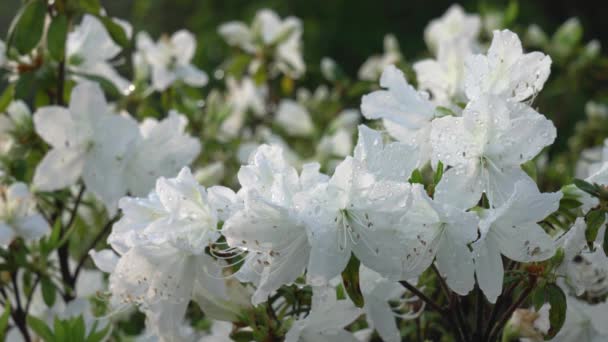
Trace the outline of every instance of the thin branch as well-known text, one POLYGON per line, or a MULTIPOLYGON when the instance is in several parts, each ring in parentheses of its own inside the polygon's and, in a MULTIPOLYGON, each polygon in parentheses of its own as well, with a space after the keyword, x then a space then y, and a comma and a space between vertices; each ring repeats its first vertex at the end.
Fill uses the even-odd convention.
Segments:
POLYGON ((499 320, 497 324, 495 324, 490 334, 488 341, 492 341, 499 333, 510 318, 515 310, 525 301, 535 287, 535 281, 532 281, 524 290, 516 301, 512 303, 509 307, 503 314, 499 320))
POLYGON ((85 249, 85 253, 79 260, 75 269, 73 276, 74 282, 75 282, 85 262, 89 256, 89 251, 95 248, 95 247, 102 239, 111 229, 113 225, 119 218, 119 214, 117 214, 110 219, 102 229, 96 236, 89 246, 85 249))
POLYGON ((442 308, 440 306, 410 283, 404 280, 399 281, 400 284, 423 301, 432 308, 432 309, 445 316, 452 327, 452 329, 457 334, 455 334, 458 341, 466 341, 464 334, 459 325, 454 319, 450 311, 442 308))

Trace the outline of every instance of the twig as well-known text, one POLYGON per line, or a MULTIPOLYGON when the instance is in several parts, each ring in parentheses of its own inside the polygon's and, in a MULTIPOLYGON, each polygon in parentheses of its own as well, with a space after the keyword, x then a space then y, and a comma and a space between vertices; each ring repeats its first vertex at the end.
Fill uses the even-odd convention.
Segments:
POLYGON ((534 288, 535 280, 533 280, 524 290, 516 301, 512 303, 509 307, 503 314, 497 324, 495 324, 490 334, 488 341, 492 341, 498 334, 502 329, 509 319, 513 313, 527 298, 534 288))
POLYGON ((89 256, 89 251, 92 250, 111 229, 114 223, 118 220, 119 216, 117 213, 115 216, 110 219, 102 229, 96 236, 89 246, 85 250, 85 254, 79 259, 73 275, 74 283, 77 278, 85 262, 89 256))

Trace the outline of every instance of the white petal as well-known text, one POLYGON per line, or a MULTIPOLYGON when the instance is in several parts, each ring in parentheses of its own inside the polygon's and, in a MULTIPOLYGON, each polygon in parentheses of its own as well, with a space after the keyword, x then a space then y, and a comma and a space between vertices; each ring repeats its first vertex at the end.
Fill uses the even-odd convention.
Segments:
POLYGON ((194 35, 190 32, 186 30, 179 30, 172 35, 171 40, 173 47, 178 54, 177 55, 181 64, 189 64, 196 50, 196 39, 194 35))
POLYGON ((36 132, 51 146, 59 148, 66 148, 76 143, 74 134, 77 128, 71 117, 70 113, 65 107, 51 106, 47 106, 37 110, 33 117, 34 124, 36 132))
POLYGON ((13 229, 4 222, 0 222, 0 246, 4 247, 5 248, 10 244, 15 237, 15 233, 13 229))
POLYGON ((359 125, 359 139, 354 152, 355 158, 363 162, 369 171, 380 179, 384 179, 396 181, 406 181, 416 167, 418 162, 418 152, 415 146, 410 145, 399 142, 387 143, 386 145, 380 132, 373 130, 364 125, 359 125))
POLYGON ((443 175, 441 180, 436 188, 434 196, 437 202, 446 204, 463 209, 468 209, 475 206, 481 198, 483 187, 479 177, 479 169, 472 167, 468 168, 454 167, 446 171, 443 175))
POLYGON ((32 184, 39 190, 44 191, 52 191, 64 188, 74 184, 81 175, 84 167, 84 152, 75 148, 57 148, 49 151, 37 166, 32 184))
POLYGON ((434 106, 410 85, 406 81, 403 73, 394 66, 392 65, 385 68, 380 81, 381 86, 389 89, 377 91, 362 97, 361 110, 364 116, 369 119, 376 119, 383 118, 399 124, 411 129, 419 128, 426 122, 431 120, 434 115, 434 106))
POLYGON ((36 213, 31 215, 20 218, 16 221, 15 225, 17 226, 19 235, 27 241, 34 241, 39 239, 50 231, 50 227, 46 220, 41 215, 36 213))
POLYGON ((390 342, 397 342, 401 341, 401 338, 399 330, 397 326, 395 314, 387 301, 378 301, 368 297, 365 302, 365 308, 367 319, 371 321, 373 326, 378 332, 383 341, 390 342))
POLYGON ((110 249, 105 249, 98 251, 94 250, 90 250, 88 254, 89 254, 96 267, 102 271, 106 273, 112 273, 117 264, 119 260, 118 256, 115 252, 110 249))
POLYGON ((176 77, 180 79, 185 83, 191 86, 198 87, 202 87, 208 83, 208 77, 206 73, 190 64, 182 65, 176 67, 175 71, 176 77))
POLYGON ((521 262, 543 261, 551 257, 555 254, 556 246, 554 241, 537 223, 530 223, 528 224, 522 224, 515 227, 511 226, 502 227, 494 230, 495 236, 501 250, 501 253, 510 259, 521 262))
POLYGON ((91 82, 81 82, 72 91, 70 98, 69 110, 75 120, 85 122, 94 122, 107 115, 110 111, 103 92, 101 88, 97 83, 91 82))
POLYGON ((500 252, 498 248, 491 239, 489 241, 481 240, 473 244, 473 251, 475 259, 475 272, 479 286, 490 303, 495 303, 498 296, 501 294, 503 282, 504 272, 502 260, 500 252))
POLYGON ((460 239, 454 239, 455 234, 446 233, 442 239, 437 254, 436 264, 439 271, 445 279, 448 286, 455 292, 460 295, 467 295, 474 287, 475 280, 474 277, 474 271, 473 256, 466 245, 461 242, 460 239))

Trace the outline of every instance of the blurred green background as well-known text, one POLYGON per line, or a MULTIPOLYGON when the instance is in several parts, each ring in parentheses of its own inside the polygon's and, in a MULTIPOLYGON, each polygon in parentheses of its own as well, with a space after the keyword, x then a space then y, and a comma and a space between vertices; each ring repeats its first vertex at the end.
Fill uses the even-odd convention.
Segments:
MULTIPOLYGON (((347 72, 353 75, 364 60, 371 54, 381 52, 383 35, 387 33, 395 33, 406 58, 410 60, 425 49, 422 34, 425 26, 431 19, 439 16, 454 2, 441 0, 427 1, 385 0, 367 1, 327 0, 124 0, 101 0, 110 15, 129 20, 137 30, 143 29, 156 36, 163 32, 172 32, 184 27, 198 34, 200 46, 198 60, 201 67, 208 70, 218 65, 224 56, 225 46, 215 32, 219 24, 229 20, 250 20, 258 8, 269 7, 284 15, 295 15, 304 21, 304 50, 306 61, 315 64, 324 56, 331 56, 341 64, 347 72)), ((600 40, 603 46, 608 46, 608 32, 604 19, 608 11, 608 1, 538 0, 519 0, 520 11, 515 25, 525 28, 531 23, 537 23, 547 32, 553 32, 556 27, 569 17, 578 16, 585 29, 585 40, 596 38, 600 40)), ((0 31, 6 32, 11 19, 22 0, 0 0, 0 31)), ((508 1, 491 1, 469 0, 458 2, 469 11, 478 12, 484 8, 505 8, 508 1)))

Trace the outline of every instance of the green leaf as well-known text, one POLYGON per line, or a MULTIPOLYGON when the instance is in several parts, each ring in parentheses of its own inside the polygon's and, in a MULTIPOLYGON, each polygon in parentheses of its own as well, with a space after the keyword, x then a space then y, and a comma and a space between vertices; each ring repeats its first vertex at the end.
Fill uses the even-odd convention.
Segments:
POLYGON ((597 187, 583 180, 579 179, 574 179, 573 183, 580 189, 592 195, 593 196, 597 197, 599 194, 597 187))
POLYGON ((594 210, 590 212, 586 215, 587 228, 585 234, 587 242, 591 244, 594 242, 597 237, 598 232, 605 220, 605 212, 602 210, 594 210))
POLYGON ((69 335, 73 341, 84 341, 86 338, 86 328, 83 316, 81 315, 80 315, 70 321, 71 322, 70 326, 69 335))
POLYGON ((345 289, 347 294, 354 304, 358 307, 364 307, 364 299, 360 289, 359 280, 359 269, 360 263, 358 259, 353 255, 351 255, 350 259, 345 269, 342 273, 342 278, 345 289))
POLYGON ((123 48, 126 48, 129 44, 129 38, 126 33, 123 27, 110 18, 106 16, 100 16, 96 16, 99 18, 112 38, 117 44, 123 48))
POLYGON ((49 27, 47 35, 47 47, 52 58, 58 61, 64 60, 66 42, 68 30, 68 18, 64 15, 57 15, 52 21, 49 27))
POLYGON ((66 322, 61 320, 56 316, 54 319, 54 330, 55 336, 57 341, 65 341, 68 337, 69 328, 66 323, 66 322))
POLYGON ((530 298, 535 309, 537 311, 540 309, 545 302, 545 290, 544 286, 537 286, 532 293, 530 298))
POLYGON ((439 114, 438 117, 449 116, 458 116, 449 108, 441 106, 437 106, 436 109, 437 113, 439 114))
POLYGON ((562 198, 559 205, 560 209, 575 209, 581 206, 583 204, 579 201, 574 199, 565 198, 562 198))
POLYGON ((41 287, 43 299, 45 303, 48 307, 52 307, 54 305, 56 298, 56 288, 53 282, 47 277, 42 277, 41 280, 41 287))
POLYGON ((565 321, 566 315, 567 306, 566 297, 564 293, 560 287, 555 284, 548 284, 545 288, 545 295, 548 301, 551 306, 549 312, 550 329, 545 337, 545 340, 549 340, 553 338, 561 329, 565 321))
POLYGON ((437 169, 434 176, 433 180, 435 185, 437 185, 440 181, 442 178, 444 171, 444 166, 442 162, 440 160, 437 165, 437 169))
POLYGON ((46 5, 46 1, 40 0, 32 0, 25 4, 21 9, 11 24, 7 41, 7 50, 14 45, 20 54, 25 55, 35 48, 40 41, 43 33, 47 6, 46 5))
POLYGON ((100 342, 104 340, 109 333, 111 328, 111 324, 107 324, 104 328, 100 330, 96 330, 97 326, 97 321, 95 321, 94 326, 89 335, 86 339, 86 342, 100 342))
POLYGON ((31 94, 35 84, 36 76, 35 72, 25 72, 27 73, 20 74, 18 79, 15 85, 14 98, 17 99, 25 99, 31 94))
POLYGON ((422 175, 420 171, 421 170, 415 169, 410 177, 409 182, 412 184, 424 184, 423 176, 422 175))
POLYGON ((77 0, 77 7, 82 10, 88 13, 93 15, 97 15, 100 13, 101 7, 99 0, 77 0))
POLYGON ((12 101, 14 93, 15 88, 13 84, 9 84, 5 89, 0 97, 0 113, 5 111, 8 107, 12 101))
POLYGON ((40 337, 45 341, 50 342, 55 340, 54 334, 51 329, 47 326, 45 322, 33 316, 27 316, 27 322, 31 329, 40 337))
POLYGON ((7 330, 11 309, 10 301, 8 300, 7 300, 4 308, 4 312, 0 318, 0 341, 4 341, 5 339, 5 333, 7 330))
POLYGON ((526 174, 536 181, 537 179, 537 168, 536 163, 534 160, 530 160, 521 165, 522 168, 526 174))

